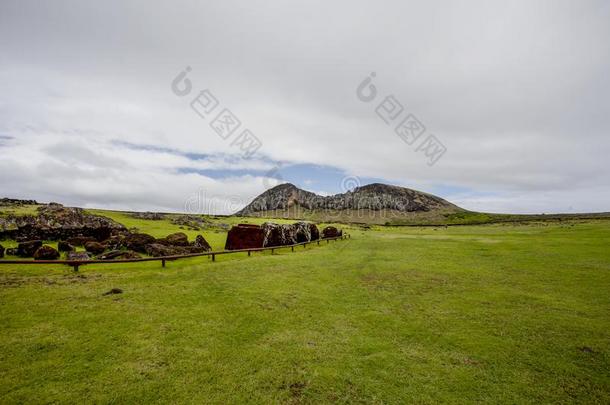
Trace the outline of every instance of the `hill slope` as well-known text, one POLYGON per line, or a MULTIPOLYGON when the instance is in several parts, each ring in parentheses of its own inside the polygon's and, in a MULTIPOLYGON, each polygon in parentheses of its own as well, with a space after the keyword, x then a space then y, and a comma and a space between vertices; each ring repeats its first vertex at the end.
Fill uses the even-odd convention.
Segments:
POLYGON ((360 187, 348 192, 329 196, 322 196, 300 189, 291 183, 276 186, 266 191, 257 197, 236 215, 242 216, 282 217, 327 220, 342 220, 352 222, 360 222, 383 223, 392 218, 425 217, 433 218, 445 214, 463 211, 462 209, 439 197, 411 189, 389 185, 376 183, 360 187))

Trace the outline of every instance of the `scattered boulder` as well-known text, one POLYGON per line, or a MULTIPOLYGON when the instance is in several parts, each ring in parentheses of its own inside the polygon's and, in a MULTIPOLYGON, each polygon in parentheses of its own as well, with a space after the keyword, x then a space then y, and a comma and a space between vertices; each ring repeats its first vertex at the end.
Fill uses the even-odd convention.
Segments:
POLYGON ((141 253, 147 253, 147 245, 151 244, 156 243, 156 238, 150 235, 141 233, 129 233, 123 240, 121 244, 128 249, 141 253))
POLYGON ((5 252, 6 255, 15 256, 17 256, 17 248, 7 248, 5 252))
POLYGON ((181 232, 177 232, 179 233, 174 233, 167 236, 165 239, 169 245, 174 246, 189 246, 188 237, 185 233, 181 232))
POLYGON ((75 249, 75 247, 65 241, 59 241, 58 244, 58 251, 61 252, 65 252, 74 251, 75 249))
POLYGON ((39 248, 36 251, 33 256, 35 260, 56 260, 60 257, 60 253, 55 249, 53 247, 46 245, 44 245, 39 248))
POLYGON ((203 249, 205 251, 211 251, 212 249, 208 242, 206 240, 202 235, 197 235, 195 241, 193 242, 193 246, 196 247, 203 249))
POLYGON ((172 219, 172 224, 179 225, 181 229, 189 228, 193 230, 200 230, 210 225, 210 221, 201 216, 195 215, 181 215, 172 219))
POLYGON ((78 236, 67 239, 67 243, 73 246, 83 246, 88 242, 95 242, 98 240, 94 238, 87 236, 78 236))
POLYGON ((181 247, 174 246, 173 248, 180 252, 175 254, 191 254, 202 253, 208 251, 204 247, 200 247, 192 245, 191 246, 181 247))
POLYGON ((120 260, 120 259, 124 260, 141 258, 141 255, 135 252, 127 250, 128 251, 118 250, 113 250, 102 254, 96 257, 97 259, 102 260, 120 260))
POLYGON ((108 249, 113 250, 120 250, 122 246, 124 237, 126 236, 122 235, 113 235, 107 239, 102 242, 103 244, 107 246, 108 249))
POLYGON ((238 224, 237 226, 233 226, 228 232, 225 246, 225 250, 236 250, 258 248, 263 248, 264 234, 263 230, 260 226, 248 224, 238 224))
POLYGON ((146 220, 163 220, 165 217, 165 215, 160 213, 150 212, 135 212, 130 215, 134 218, 146 220))
POLYGON ((24 257, 32 257, 37 250, 42 246, 42 240, 31 240, 33 241, 22 242, 18 244, 17 251, 17 256, 24 257))
POLYGON ((333 226, 327 226, 327 227, 323 229, 323 237, 326 238, 331 238, 338 237, 342 235, 342 231, 333 226))
POLYGON ((182 254, 184 253, 177 247, 168 246, 158 243, 151 243, 146 246, 146 253, 151 256, 156 257, 170 256, 182 254))
POLYGON ((103 253, 106 249, 106 245, 104 245, 98 242, 87 242, 85 245, 85 249, 89 252, 95 255, 103 253))
POLYGON ((4 257, 5 249, 1 244, 0 246, 0 258, 3 258, 4 257))
POLYGON ((89 253, 81 251, 80 252, 72 251, 67 253, 67 257, 66 255, 67 260, 82 261, 87 261, 91 259, 89 253))

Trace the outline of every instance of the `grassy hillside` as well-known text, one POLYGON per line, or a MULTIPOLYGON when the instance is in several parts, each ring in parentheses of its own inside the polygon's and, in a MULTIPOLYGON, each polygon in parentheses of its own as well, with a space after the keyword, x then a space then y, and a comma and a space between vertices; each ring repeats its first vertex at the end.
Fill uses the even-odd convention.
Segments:
POLYGON ((83 267, 79 275, 64 267, 0 267, 0 403, 29 402, 95 402, 224 403, 230 402, 287 403, 354 402, 385 403, 483 402, 488 403, 609 403, 610 395, 610 221, 571 221, 565 222, 451 227, 447 228, 375 227, 368 231, 352 229, 353 239, 275 255, 233 255, 220 257, 215 264, 204 257, 175 262, 164 269, 156 263, 83 267), (111 288, 123 288, 123 294, 103 296, 111 288))
POLYGON ((435 210, 427 212, 403 212, 392 210, 369 210, 365 209, 359 210, 307 210, 296 205, 288 209, 282 210, 270 210, 252 214, 252 216, 260 218, 280 218, 293 220, 304 219, 318 222, 339 223, 350 223, 376 225, 401 226, 421 226, 468 225, 473 225, 512 222, 548 221, 588 219, 610 219, 610 213, 557 214, 525 214, 521 215, 517 214, 482 213, 464 210, 435 210))

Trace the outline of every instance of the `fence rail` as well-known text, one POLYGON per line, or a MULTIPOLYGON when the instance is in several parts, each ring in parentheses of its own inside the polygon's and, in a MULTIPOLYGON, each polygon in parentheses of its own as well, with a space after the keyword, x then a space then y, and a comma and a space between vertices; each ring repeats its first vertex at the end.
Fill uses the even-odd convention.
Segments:
POLYGON ((91 260, 6 260, 0 259, 0 265, 4 264, 23 265, 47 265, 52 264, 67 265, 73 267, 74 271, 78 271, 80 266, 91 264, 106 264, 129 263, 140 262, 161 261, 162 267, 165 267, 167 261, 175 261, 181 259, 207 256, 211 256, 213 262, 216 260, 216 256, 221 255, 241 253, 247 253, 250 257, 252 252, 271 251, 272 255, 276 250, 289 248, 294 252, 294 247, 303 246, 305 249, 308 244, 318 243, 325 241, 328 243, 332 241, 342 240, 351 238, 350 234, 346 234, 341 236, 329 238, 322 238, 315 241, 304 242, 288 245, 246 249, 215 251, 171 256, 151 257, 132 259, 104 260, 95 259, 91 260))

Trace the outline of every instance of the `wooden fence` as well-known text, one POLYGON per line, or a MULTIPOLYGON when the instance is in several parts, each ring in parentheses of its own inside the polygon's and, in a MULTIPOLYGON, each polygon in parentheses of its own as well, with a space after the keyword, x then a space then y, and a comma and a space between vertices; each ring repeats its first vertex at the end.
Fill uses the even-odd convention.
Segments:
POLYGON ((97 259, 89 260, 6 260, 0 259, 0 265, 4 264, 21 265, 31 265, 56 264, 67 265, 73 267, 74 271, 78 271, 80 266, 91 264, 105 264, 128 263, 140 262, 161 261, 162 267, 165 267, 167 261, 174 261, 185 258, 189 258, 205 256, 211 256, 212 261, 216 261, 216 256, 221 255, 241 253, 247 253, 250 257, 252 252, 271 251, 271 254, 274 254, 275 250, 290 248, 293 253, 295 247, 302 246, 306 248, 307 245, 317 243, 318 246, 322 242, 330 243, 330 241, 342 240, 351 238, 350 234, 346 234, 341 236, 330 238, 323 238, 315 241, 305 242, 289 245, 248 249, 216 251, 190 254, 170 256, 140 258, 134 259, 102 260, 97 259))

